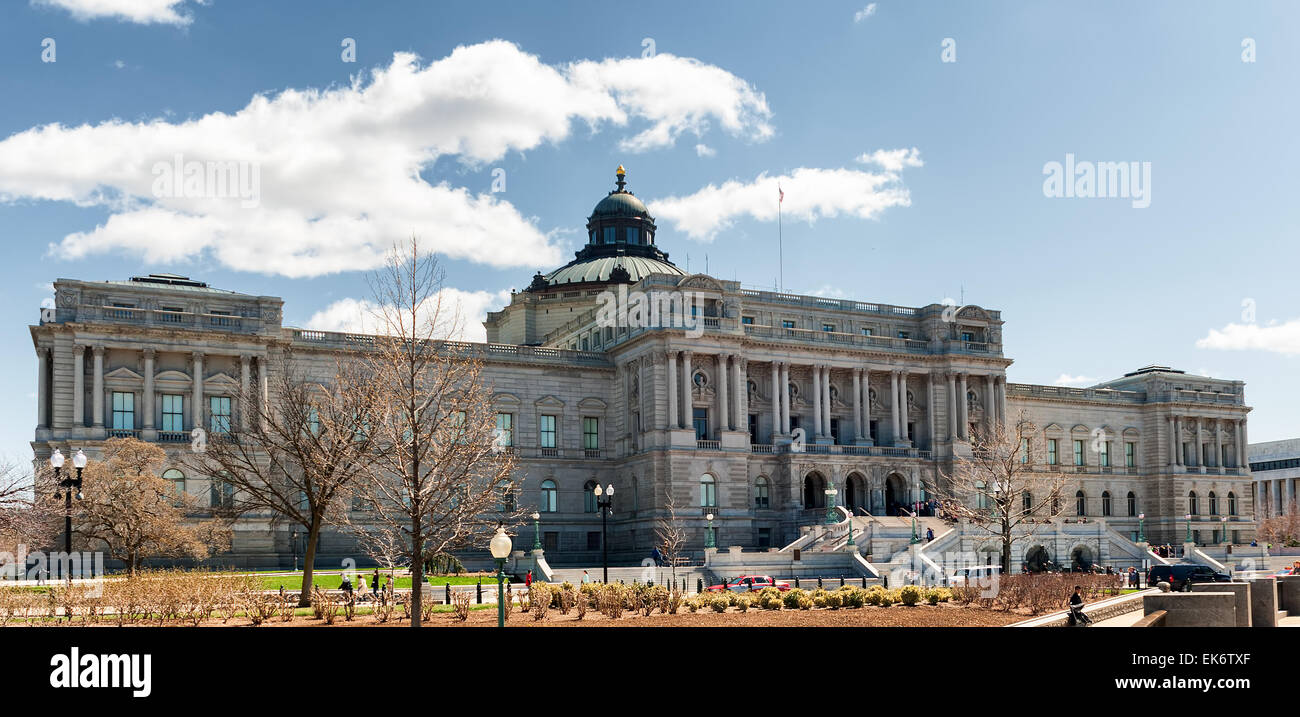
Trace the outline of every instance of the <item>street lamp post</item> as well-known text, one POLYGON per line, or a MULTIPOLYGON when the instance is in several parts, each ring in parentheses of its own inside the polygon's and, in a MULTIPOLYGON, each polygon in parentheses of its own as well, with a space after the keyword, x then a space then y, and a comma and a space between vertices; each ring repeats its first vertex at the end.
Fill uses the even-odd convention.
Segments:
POLYGON ((296 529, 291 532, 291 538, 293 557, 293 569, 296 573, 298 569, 298 554, 297 550, 298 544, 298 535, 296 529))
POLYGON ((510 538, 505 532, 504 527, 498 525, 496 532, 490 541, 489 547, 491 555, 496 561, 498 569, 497 573, 498 589, 497 601, 498 605, 498 627, 502 629, 505 625, 505 615, 504 600, 507 599, 504 592, 504 582, 505 578, 504 567, 506 560, 510 554, 513 546, 510 538))
POLYGON ((1220 544, 1227 543, 1227 528, 1226 524, 1228 520, 1228 516, 1221 516, 1220 544))
POLYGON ((535 534, 535 538, 532 549, 535 551, 541 549, 540 536, 540 512, 533 512, 530 517, 534 520, 535 534))
POLYGON ((827 488, 824 492, 827 497, 828 509, 825 521, 827 525, 832 525, 838 523, 835 508, 836 497, 838 492, 834 487, 827 488))
POLYGON ((1139 520, 1139 531, 1138 542, 1146 543, 1146 539, 1144 531, 1144 522, 1145 514, 1140 512, 1138 516, 1139 520))
POLYGON ((705 548, 716 548, 716 543, 714 535, 713 521, 715 516, 711 511, 710 513, 706 514, 707 526, 706 541, 705 548))
MULTIPOLYGON (((72 552, 72 523, 71 518, 72 508, 73 488, 76 488, 76 496, 78 500, 83 499, 82 490, 82 472, 88 461, 87 457, 80 448, 73 456, 73 464, 76 470, 75 478, 66 478, 60 479, 61 471, 66 459, 57 447, 49 460, 50 464, 54 471, 55 478, 65 500, 65 555, 70 556, 72 552)), ((56 501, 60 496, 60 492, 56 491, 56 501)), ((69 571, 67 579, 72 579, 69 571)), ((71 565, 70 558, 64 558, 69 560, 68 565, 71 565)))
POLYGON ((602 538, 601 538, 603 582, 608 584, 607 534, 607 518, 611 508, 614 491, 614 486, 610 483, 607 488, 602 490, 601 486, 597 484, 594 489, 597 506, 602 518, 602 538), (602 495, 608 496, 602 499, 602 495))
POLYGON ((1192 515, 1189 513, 1185 515, 1186 521, 1186 532, 1185 543, 1192 543, 1192 539, 1191 524, 1192 515))

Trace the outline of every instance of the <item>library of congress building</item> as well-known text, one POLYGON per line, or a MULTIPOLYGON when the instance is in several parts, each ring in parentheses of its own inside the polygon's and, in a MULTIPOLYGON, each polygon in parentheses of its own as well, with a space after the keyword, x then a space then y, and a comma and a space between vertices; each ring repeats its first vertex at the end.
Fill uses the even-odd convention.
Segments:
MULTIPOLYGON (((473 345, 494 392, 499 428, 520 458, 520 504, 540 512, 541 542, 551 565, 598 565, 603 545, 595 486, 615 487, 607 535, 611 560, 633 565, 653 549, 656 523, 670 497, 689 534, 685 552, 703 552, 711 515, 717 545, 755 550, 784 546, 799 538, 803 527, 825 522, 829 500, 859 516, 892 516, 929 498, 925 486, 951 473, 954 459, 970 452, 970 436, 1000 421, 1027 419, 1033 428, 1027 454, 1034 468, 1066 474, 1064 517, 1102 523, 1126 539, 1178 544, 1191 532, 1198 543, 1249 542, 1255 535, 1255 498, 1245 457, 1248 408, 1242 382, 1196 376, 1154 365, 1087 388, 1007 383, 1000 311, 976 306, 900 306, 751 289, 704 274, 688 274, 663 251, 654 218, 630 190, 620 167, 615 188, 597 202, 587 221, 588 242, 570 263, 533 279, 486 319, 487 343, 473 345), (610 321, 609 297, 688 296, 689 311, 610 321)), ((243 390, 265 391, 284 353, 323 359, 356 350, 357 336, 282 326, 282 299, 220 290, 182 276, 155 274, 116 281, 56 280, 54 305, 30 331, 39 364, 37 424, 32 444, 37 462, 83 447, 93 459, 107 437, 132 436, 162 445, 177 461, 162 471, 183 490, 221 502, 223 490, 185 474, 180 461, 194 427, 240 420, 236 398, 243 390)), ((221 562, 247 566, 279 566, 292 561, 291 527, 252 514, 238 520, 233 549, 221 562)), ((354 554, 345 535, 329 534, 322 543, 322 562, 354 554)))

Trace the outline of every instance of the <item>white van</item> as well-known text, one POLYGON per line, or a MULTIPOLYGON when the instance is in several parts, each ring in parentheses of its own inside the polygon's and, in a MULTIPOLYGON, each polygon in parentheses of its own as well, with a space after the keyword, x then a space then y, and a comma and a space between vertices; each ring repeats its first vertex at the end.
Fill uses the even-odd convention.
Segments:
POLYGON ((981 583, 986 582, 1001 574, 1002 570, 1000 565, 982 565, 956 569, 948 576, 947 586, 960 586, 965 585, 969 582, 981 583))

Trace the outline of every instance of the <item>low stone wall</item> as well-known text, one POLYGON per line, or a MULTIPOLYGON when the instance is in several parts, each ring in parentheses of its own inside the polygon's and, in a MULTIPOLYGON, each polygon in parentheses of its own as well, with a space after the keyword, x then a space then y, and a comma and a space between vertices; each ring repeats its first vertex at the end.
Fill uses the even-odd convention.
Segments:
POLYGON ((1234 582, 1232 583, 1194 583, 1190 587, 1192 593, 1207 593, 1230 592, 1234 595, 1235 627, 1248 627, 1252 626, 1251 615, 1251 607, 1250 584, 1243 582, 1234 582))
POLYGON ((1278 608, 1277 583, 1276 579, 1271 576, 1250 581, 1251 616, 1251 627, 1277 627, 1277 612, 1278 608))
POLYGON ((1277 577, 1279 610, 1283 610, 1293 615, 1300 614, 1300 576, 1292 576, 1277 577))
POLYGON ((1144 614, 1148 615, 1162 610, 1167 612, 1165 627, 1233 627, 1237 625, 1236 606, 1237 595, 1227 590, 1219 592, 1156 593, 1144 595, 1142 603, 1144 614))
MULTIPOLYGON (((1109 598, 1084 606, 1084 613, 1096 622, 1112 618, 1142 609, 1144 595, 1160 592, 1155 589, 1148 589, 1140 592, 1109 598)), ((1007 625, 1007 627, 1067 627, 1069 610, 1066 610, 1007 625)))

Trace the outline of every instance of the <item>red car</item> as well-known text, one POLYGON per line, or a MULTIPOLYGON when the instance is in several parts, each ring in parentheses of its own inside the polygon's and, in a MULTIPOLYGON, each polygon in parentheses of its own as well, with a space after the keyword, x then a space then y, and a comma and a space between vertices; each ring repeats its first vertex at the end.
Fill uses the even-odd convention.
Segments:
POLYGON ((723 585, 714 585, 707 588, 707 590, 720 592, 726 590, 737 592, 756 591, 771 587, 774 587, 783 592, 791 589, 790 583, 783 581, 774 581, 770 576, 762 575, 742 575, 723 585))

